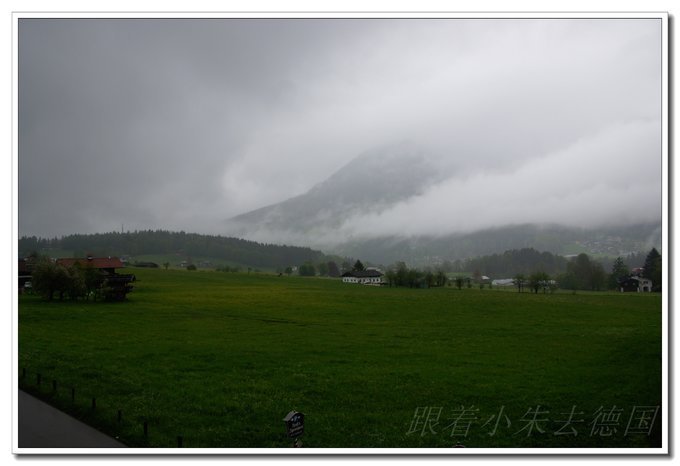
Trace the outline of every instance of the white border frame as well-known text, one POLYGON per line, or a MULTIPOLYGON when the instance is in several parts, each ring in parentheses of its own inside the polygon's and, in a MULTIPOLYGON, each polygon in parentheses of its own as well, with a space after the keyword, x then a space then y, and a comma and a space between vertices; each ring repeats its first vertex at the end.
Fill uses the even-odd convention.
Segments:
POLYGON ((51 455, 59 454, 98 455, 216 455, 316 455, 320 454, 361 455, 564 455, 665 455, 669 454, 669 332, 669 244, 669 110, 669 16, 667 12, 444 12, 406 12, 292 12, 288 11, 252 12, 241 11, 216 13, 94 12, 12 12, 12 195, 12 278, 12 453, 23 455, 28 454, 51 455), (67 448, 18 448, 18 403, 17 399, 18 381, 18 277, 16 271, 18 260, 18 21, 25 18, 131 19, 136 18, 150 19, 159 18, 195 19, 206 18, 295 18, 318 19, 386 18, 515 19, 561 19, 565 18, 602 19, 633 18, 661 20, 662 86, 661 90, 662 108, 662 241, 663 274, 662 313, 662 403, 661 412, 662 446, 658 448, 491 448, 486 449, 468 448, 388 448, 374 449, 352 448, 333 449, 311 448, 298 449, 276 448, 217 448, 213 449, 135 448, 118 449, 96 448, 71 449, 67 448))

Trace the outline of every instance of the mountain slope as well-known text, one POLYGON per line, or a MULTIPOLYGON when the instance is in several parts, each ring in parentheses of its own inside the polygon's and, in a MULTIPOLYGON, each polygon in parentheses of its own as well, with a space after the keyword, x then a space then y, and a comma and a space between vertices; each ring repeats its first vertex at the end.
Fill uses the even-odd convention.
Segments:
POLYGON ((302 195, 228 219, 226 228, 230 235, 257 237, 257 232, 283 232, 306 234, 332 229, 339 226, 345 218, 359 213, 379 212, 400 201, 421 193, 428 187, 444 178, 445 172, 427 152, 411 143, 401 143, 361 154, 331 176, 302 195))
MULTIPOLYGON (((334 254, 365 259, 374 263, 388 264, 404 260, 415 266, 502 252, 510 249, 531 248, 563 255, 576 254, 580 252, 611 257, 647 250, 661 245, 661 227, 659 222, 585 229, 554 224, 548 225, 527 224, 499 226, 469 233, 453 233, 436 236, 432 235, 408 236, 399 231, 354 238, 345 221, 357 221, 367 214, 381 214, 434 188, 445 179, 450 185, 458 171, 442 158, 411 143, 403 143, 383 147, 361 154, 331 176, 302 195, 231 218, 226 223, 227 234, 257 241, 313 247, 334 254)), ((454 199, 440 198, 434 203, 466 202, 465 196, 454 199)), ((506 196, 512 193, 498 192, 498 196, 506 196)), ((449 215, 445 209, 440 209, 441 215, 449 215)))
POLYGON ((335 246, 329 250, 336 254, 357 257, 376 263, 388 264, 398 261, 405 261, 411 265, 424 265, 440 263, 445 260, 463 259, 502 252, 513 249, 530 248, 567 256, 583 252, 597 256, 617 257, 643 251, 648 252, 652 247, 661 248, 661 224, 651 223, 617 227, 590 229, 576 228, 557 225, 524 225, 508 226, 462 234, 454 234, 438 237, 419 236, 406 238, 397 235, 370 239, 349 241, 335 246))

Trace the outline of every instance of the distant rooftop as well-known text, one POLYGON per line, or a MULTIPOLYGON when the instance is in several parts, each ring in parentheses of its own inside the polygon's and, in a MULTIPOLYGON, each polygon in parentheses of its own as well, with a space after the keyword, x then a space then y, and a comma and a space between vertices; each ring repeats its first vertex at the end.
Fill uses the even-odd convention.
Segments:
POLYGON ((122 268, 126 266, 118 257, 105 257, 101 258, 93 257, 88 257, 86 258, 67 258, 57 259, 57 264, 67 267, 71 267, 77 263, 84 267, 91 267, 99 269, 122 268))
POLYGON ((365 270, 363 271, 352 271, 346 272, 341 276, 344 277, 369 278, 370 277, 380 277, 384 274, 376 270, 365 270))

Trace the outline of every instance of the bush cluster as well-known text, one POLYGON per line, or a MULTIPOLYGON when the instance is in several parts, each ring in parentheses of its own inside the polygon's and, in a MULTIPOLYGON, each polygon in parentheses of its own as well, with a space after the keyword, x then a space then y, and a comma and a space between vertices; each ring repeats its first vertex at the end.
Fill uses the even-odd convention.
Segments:
POLYGON ((69 267, 58 264, 46 258, 38 260, 34 266, 31 275, 31 282, 33 291, 45 299, 51 302, 57 295, 60 301, 66 298, 76 300, 82 298, 91 299, 117 300, 121 299, 121 290, 123 295, 131 289, 129 285, 117 283, 112 283, 111 278, 92 267, 82 267, 77 263, 69 267))

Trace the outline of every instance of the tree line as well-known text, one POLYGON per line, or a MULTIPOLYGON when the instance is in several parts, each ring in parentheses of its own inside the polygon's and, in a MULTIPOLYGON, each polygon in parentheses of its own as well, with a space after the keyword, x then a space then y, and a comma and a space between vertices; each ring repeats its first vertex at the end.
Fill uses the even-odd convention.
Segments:
POLYGON ((495 254, 459 261, 453 264, 453 272, 476 271, 489 276, 501 278, 504 277, 512 277, 518 274, 528 275, 539 269, 548 274, 558 274, 565 270, 568 260, 562 256, 556 255, 549 252, 540 252, 532 248, 523 248, 506 251, 500 254, 495 254))
POLYGON ((448 283, 448 279, 445 273, 441 270, 434 271, 430 269, 424 270, 420 270, 416 268, 408 268, 404 262, 398 262, 386 271, 385 276, 385 280, 389 286, 416 288, 427 288, 444 286, 448 283))
POLYGON ((461 261, 454 269, 456 276, 449 280, 447 276, 447 269, 444 265, 434 269, 428 268, 421 270, 407 267, 405 263, 399 262, 389 267, 385 275, 386 282, 392 286, 420 287, 443 286, 449 284, 458 288, 477 286, 492 286, 492 279, 483 279, 486 275, 496 278, 512 278, 514 286, 521 292, 525 291, 551 293, 557 289, 602 291, 603 290, 619 290, 621 281, 632 275, 634 268, 642 277, 652 280, 652 291, 661 291, 662 267, 661 256, 654 247, 648 254, 641 253, 605 260, 610 272, 607 272, 603 263, 583 253, 569 259, 546 252, 540 252, 529 248, 461 261), (644 258, 643 267, 639 267, 641 258, 644 258))
MULTIPOLYGON (((596 260, 584 253, 569 259, 546 252, 540 252, 530 248, 525 248, 459 262, 454 268, 456 276, 449 279, 450 270, 443 264, 434 268, 430 267, 422 269, 408 267, 405 262, 397 262, 388 267, 384 275, 384 281, 391 287, 427 288, 450 285, 460 289, 464 288, 492 286, 491 280, 482 278, 486 275, 496 278, 512 278, 514 286, 521 292, 529 291, 535 293, 553 293, 556 289, 601 291, 619 289, 621 280, 631 276, 633 269, 641 269, 642 277, 652 279, 653 291, 661 291, 661 257, 657 250, 653 249, 647 254, 639 253, 613 259, 596 260)), ((352 264, 353 259, 346 258, 340 265, 333 261, 315 264, 309 261, 299 266, 297 273, 302 276, 323 276, 338 277, 343 273, 350 270, 364 270, 364 266, 359 259, 352 264)), ((281 271, 289 275, 294 271, 290 266, 281 271)))
MULTIPOLYGON (((622 281, 634 274, 632 269, 623 257, 618 257, 612 262, 611 272, 607 272, 601 263, 591 258, 586 253, 582 253, 566 263, 566 271, 551 275, 539 270, 526 275, 521 273, 517 274, 513 277, 513 282, 520 292, 527 288, 537 293, 540 289, 553 291, 557 287, 569 290, 588 290, 592 291, 613 290, 619 290, 622 281)), ((662 291, 662 259, 659 252, 654 247, 646 256, 643 267, 636 268, 641 277, 652 280, 652 291, 662 291)))
POLYGON ((19 241, 19 256, 25 256, 34 251, 42 252, 51 249, 73 250, 73 257, 83 257, 88 253, 98 256, 113 256, 151 254, 168 254, 181 253, 188 256, 209 257, 256 267, 276 268, 285 267, 294 264, 327 262, 330 258, 321 252, 305 247, 265 244, 237 238, 160 230, 147 230, 123 233, 117 232, 94 234, 76 234, 56 238, 22 237, 19 241))

